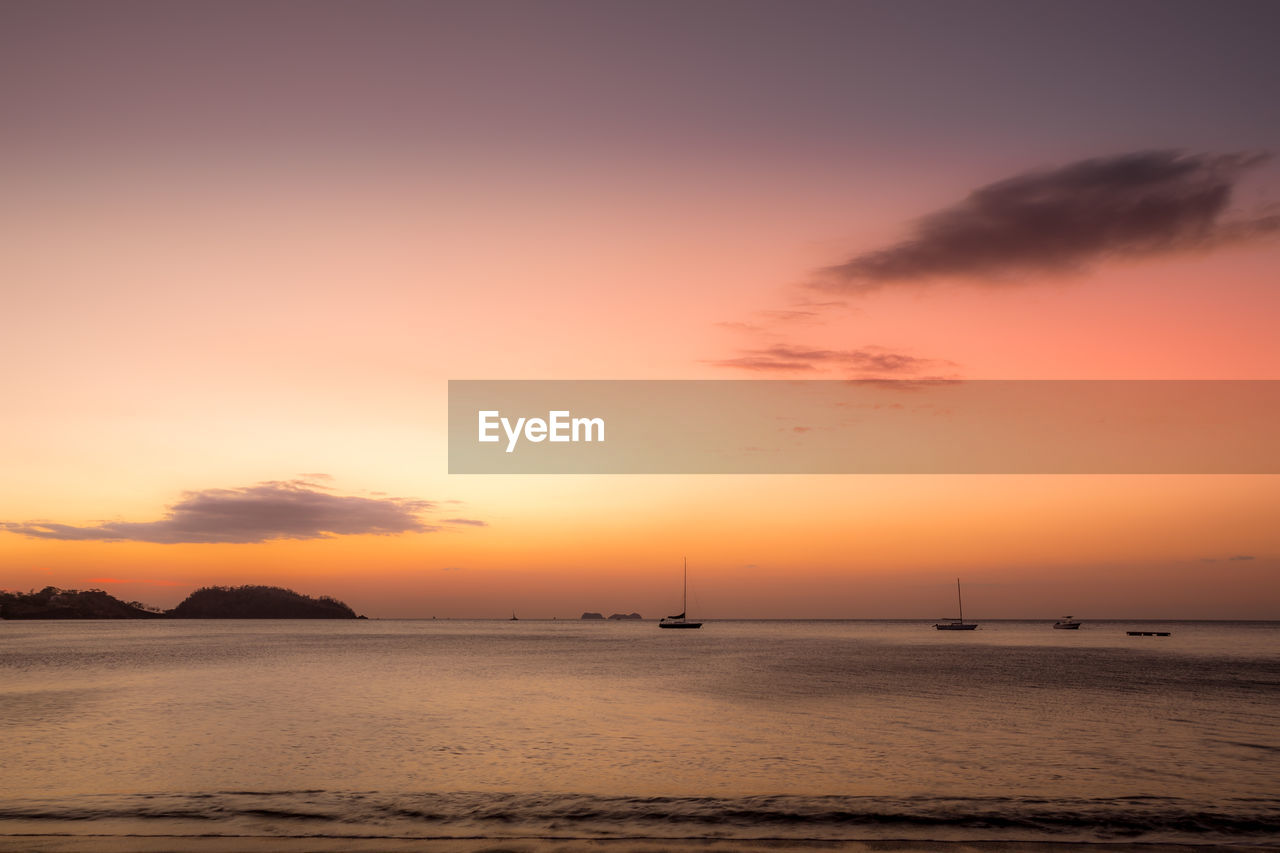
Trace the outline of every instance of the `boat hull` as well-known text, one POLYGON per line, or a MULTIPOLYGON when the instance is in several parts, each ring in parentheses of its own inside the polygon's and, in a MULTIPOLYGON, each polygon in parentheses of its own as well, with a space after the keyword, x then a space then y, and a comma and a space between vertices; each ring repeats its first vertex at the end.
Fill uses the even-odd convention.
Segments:
POLYGON ((680 621, 682 622, 660 622, 658 627, 665 629, 696 629, 702 626, 701 622, 680 621))

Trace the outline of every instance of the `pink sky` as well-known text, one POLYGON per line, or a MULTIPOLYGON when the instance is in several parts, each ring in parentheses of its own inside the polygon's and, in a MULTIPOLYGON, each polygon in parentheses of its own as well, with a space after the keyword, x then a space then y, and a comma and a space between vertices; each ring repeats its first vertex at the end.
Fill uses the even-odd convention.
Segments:
MULTIPOLYGON (((1274 6, 1133 4, 700 3, 138 4, 14 4, 0 29, 1 134, 0 357, 6 365, 0 472, 0 522, 85 526, 156 521, 187 494, 323 474, 326 494, 433 501, 424 530, 224 544, 46 539, 0 529, 0 587, 93 586, 168 606, 202 583, 271 582, 338 596, 373 616, 575 615, 582 610, 667 610, 681 557, 689 556, 703 610, 717 616, 941 616, 957 573, 971 583, 975 615, 1275 618, 1280 611, 1275 477, 464 477, 446 473, 445 392, 449 378, 843 378, 851 369, 825 362, 808 371, 753 373, 722 365, 770 349, 886 352, 922 359, 922 372, 968 378, 1280 379, 1275 235, 1188 249, 1184 238, 1149 254, 1079 253, 1065 269, 992 269, 892 282, 871 291, 810 288, 822 269, 912 240, 920 220, 1012 177, 1160 150, 1202 159, 1269 151, 1276 142, 1274 6)), ((1213 226, 1274 216, 1280 172, 1269 159, 1225 178, 1231 196, 1213 226)))

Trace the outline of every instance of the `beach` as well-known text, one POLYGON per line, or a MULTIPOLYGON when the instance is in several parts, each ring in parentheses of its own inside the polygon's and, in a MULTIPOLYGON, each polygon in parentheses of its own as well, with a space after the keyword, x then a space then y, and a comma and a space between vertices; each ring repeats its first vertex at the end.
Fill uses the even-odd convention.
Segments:
POLYGON ((207 838, 152 836, 38 836, 0 837, 0 850, 52 853, 200 853, 325 853, 385 851, 389 853, 699 853, 755 853, 778 850, 800 853, 835 850, 844 853, 1072 853, 1245 853, 1270 853, 1280 848, 1273 846, 1200 845, 1124 843, 1087 844, 1044 842, 914 842, 910 841, 846 842, 799 842, 775 839, 728 842, 702 839, 679 841, 630 840, 534 839, 506 842, 483 839, 448 839, 338 838, 320 839, 304 838, 224 837, 207 838))

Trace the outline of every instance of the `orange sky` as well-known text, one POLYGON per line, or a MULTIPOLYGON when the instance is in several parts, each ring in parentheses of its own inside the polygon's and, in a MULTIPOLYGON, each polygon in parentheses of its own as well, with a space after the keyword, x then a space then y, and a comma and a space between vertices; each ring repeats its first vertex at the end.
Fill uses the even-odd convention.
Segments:
MULTIPOLYGON (((820 269, 902 243, 925 216, 957 206, 982 186, 1091 159, 1170 148, 1213 157, 1275 145, 1274 54, 1246 14, 1205 43, 1193 7, 1168 7, 1154 31, 1136 12, 1110 16, 1117 40, 1093 41, 1100 6, 1007 17, 1000 51, 980 14, 942 26, 886 4, 763 5, 728 28, 710 8, 655 3, 614 19, 606 7, 550 3, 502 7, 500 27, 459 3, 349 21, 321 3, 300 23, 238 6, 146 7, 131 23, 83 10, 68 17, 25 8, 0 37, 0 106, 11 119, 0 158, 1 357, 7 366, 0 431, 0 523, 87 526, 160 520, 184 495, 327 474, 317 489, 331 495, 435 501, 420 517, 437 531, 224 543, 41 538, 0 529, 0 588, 92 587, 169 607, 200 584, 273 583, 341 598, 369 616, 576 616, 585 609, 662 615, 678 605, 680 559, 690 559, 692 604, 706 617, 936 617, 949 614, 953 578, 963 576, 973 616, 1278 618, 1280 480, 1273 476, 469 477, 446 473, 445 394, 448 379, 843 378, 847 368, 753 374, 723 364, 776 346, 841 352, 871 347, 924 360, 923 373, 980 379, 1280 379, 1275 236, 1124 257, 1105 251, 1059 269, 934 276, 858 292, 809 288, 820 269)), ((1273 211, 1280 172, 1269 160, 1233 175, 1225 222, 1273 211)))

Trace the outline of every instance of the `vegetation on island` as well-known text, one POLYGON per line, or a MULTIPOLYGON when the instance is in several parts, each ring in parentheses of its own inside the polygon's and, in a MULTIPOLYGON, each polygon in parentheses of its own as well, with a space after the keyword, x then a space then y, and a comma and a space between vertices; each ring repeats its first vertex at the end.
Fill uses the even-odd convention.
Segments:
POLYGON ((174 618, 183 618, 302 619, 307 618, 330 619, 353 619, 357 617, 353 610, 343 602, 327 596, 315 598, 279 587, 246 585, 237 587, 207 587, 195 591, 168 614, 174 618))
POLYGON ((103 590, 65 590, 50 586, 36 592, 0 592, 0 619, 144 619, 167 618, 242 619, 360 619, 346 603, 327 596, 316 598, 278 587, 254 585, 236 587, 205 587, 194 592, 172 610, 164 611, 136 602, 123 602, 103 590))
POLYGON ((123 602, 102 590, 65 590, 50 586, 41 590, 27 593, 0 591, 0 619, 152 619, 165 617, 162 612, 137 602, 123 602))

